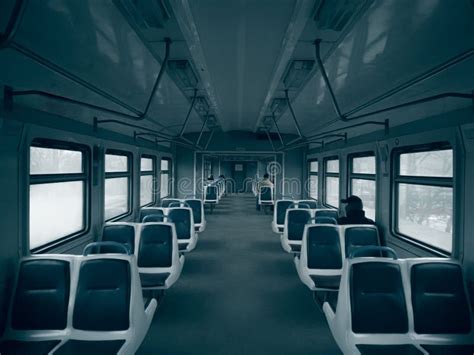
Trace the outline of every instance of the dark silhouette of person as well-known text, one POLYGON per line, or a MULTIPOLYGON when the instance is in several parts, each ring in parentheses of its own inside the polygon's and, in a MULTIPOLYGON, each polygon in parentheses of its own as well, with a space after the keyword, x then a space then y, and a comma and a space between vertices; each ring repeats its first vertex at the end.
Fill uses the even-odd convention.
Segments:
POLYGON ((338 218, 338 224, 342 225, 351 224, 370 224, 375 225, 374 221, 366 217, 365 216, 365 212, 363 209, 363 202, 358 196, 352 195, 345 199, 341 199, 341 203, 342 202, 346 204, 345 208, 345 212, 346 216, 338 218))

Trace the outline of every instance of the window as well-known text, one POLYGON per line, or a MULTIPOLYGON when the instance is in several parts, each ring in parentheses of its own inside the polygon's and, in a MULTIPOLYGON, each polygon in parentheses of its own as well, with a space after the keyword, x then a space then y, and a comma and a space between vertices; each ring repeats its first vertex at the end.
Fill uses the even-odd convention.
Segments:
POLYGON ((113 151, 108 151, 105 156, 105 184, 104 207, 104 216, 106 221, 116 217, 125 215, 130 212, 131 202, 130 190, 131 178, 130 157, 125 153, 113 151))
POLYGON ((170 186, 171 166, 172 164, 171 159, 167 158, 162 158, 161 161, 161 171, 160 192, 160 197, 163 198, 169 197, 171 190, 170 186))
POLYGON ((363 201, 365 213, 368 218, 375 220, 376 198, 376 161, 375 157, 372 153, 371 155, 364 155, 352 156, 350 159, 350 165, 349 169, 350 173, 349 180, 350 187, 349 185, 350 194, 359 196, 363 201))
POLYGON ((333 207, 338 208, 339 204, 339 160, 336 158, 328 158, 325 162, 325 204, 333 207))
POLYGON ((205 160, 204 163, 204 170, 203 168, 204 174, 204 180, 206 180, 212 173, 212 165, 211 161, 207 160, 205 160))
POLYGON ((30 148, 30 175, 29 198, 29 248, 33 250, 51 245, 82 233, 87 229, 86 209, 87 193, 87 170, 88 152, 86 148, 68 145, 64 143, 48 141, 35 141, 30 148))
POLYGON ((432 248, 449 253, 452 251, 453 228, 453 150, 445 145, 432 149, 427 149, 407 152, 403 151, 396 154, 395 185, 395 232, 400 235, 432 248))
POLYGON ((155 159, 152 157, 142 156, 140 160, 140 206, 145 206, 151 204, 155 202, 155 159))
POLYGON ((309 193, 309 197, 313 199, 318 199, 318 161, 316 160, 313 160, 309 161, 309 184, 308 189, 309 193))

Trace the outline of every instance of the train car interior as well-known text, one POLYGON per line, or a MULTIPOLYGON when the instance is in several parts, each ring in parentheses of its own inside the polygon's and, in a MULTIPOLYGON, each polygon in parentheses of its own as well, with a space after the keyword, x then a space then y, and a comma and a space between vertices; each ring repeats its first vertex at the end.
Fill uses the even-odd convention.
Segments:
POLYGON ((474 0, 0 0, 0 355, 171 354, 474 355, 474 0))

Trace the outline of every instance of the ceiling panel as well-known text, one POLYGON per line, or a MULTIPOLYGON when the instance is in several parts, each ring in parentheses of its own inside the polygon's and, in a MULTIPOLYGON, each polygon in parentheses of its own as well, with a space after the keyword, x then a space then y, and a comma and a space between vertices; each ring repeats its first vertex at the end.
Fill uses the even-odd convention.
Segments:
MULTIPOLYGON (((70 1, 48 0, 48 1, 27 1, 23 17, 15 37, 14 41, 106 92, 114 96, 140 111, 144 110, 161 65, 141 40, 112 2, 96 1, 70 1)), ((111 102, 76 84, 28 58, 11 50, 3 50, 0 54, 0 79, 2 83, 13 86, 15 90, 42 90, 113 109, 126 112, 111 102)), ((153 99, 149 113, 150 121, 167 126, 179 132, 179 126, 184 120, 189 107, 189 101, 165 73, 153 99)), ((68 104, 62 104, 45 99, 25 97, 15 100, 43 110, 54 110, 62 115, 87 122, 91 122, 92 118, 98 112, 68 104)), ((159 54, 164 54, 164 44, 157 40, 165 36, 165 30, 153 34, 157 37, 153 45, 159 54)), ((171 33, 177 40, 176 56, 183 55, 183 44, 176 32, 175 24, 171 33)), ((196 113, 192 112, 191 121, 201 122, 196 113)))
MULTIPOLYGON (((468 0, 452 2, 431 0, 401 1, 376 1, 364 15, 325 63, 326 69, 342 111, 345 112, 405 82, 429 69, 461 53, 473 48, 474 40, 474 8, 468 0)), ((293 103, 294 109, 303 129, 307 133, 317 130, 336 118, 329 95, 321 76, 318 72, 309 82, 293 103)), ((412 88, 378 105, 379 107, 448 90, 471 90, 474 83, 474 75, 472 61, 466 61, 447 71, 412 88)), ((294 130, 288 111, 280 120, 279 125, 283 131, 294 130)), ((458 100, 448 104, 460 107, 469 103, 458 100)), ((420 115, 425 112, 426 108, 420 108, 420 115)), ((443 103, 432 107, 443 107, 443 103)))
POLYGON ((190 2, 191 7, 212 82, 216 91, 218 104, 220 109, 220 120, 224 130, 252 130, 256 120, 270 82, 273 69, 281 47, 284 34, 287 28, 296 0, 225 1, 203 0, 190 2))

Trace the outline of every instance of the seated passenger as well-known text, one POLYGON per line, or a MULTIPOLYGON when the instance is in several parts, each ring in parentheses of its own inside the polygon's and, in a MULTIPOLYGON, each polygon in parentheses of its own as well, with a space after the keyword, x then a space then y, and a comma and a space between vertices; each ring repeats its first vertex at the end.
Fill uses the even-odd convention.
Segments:
MULTIPOLYGON (((262 187, 274 187, 274 185, 272 181, 271 181, 268 173, 265 173, 262 180, 261 181, 257 183, 257 191, 259 194, 261 186, 262 187)), ((256 208, 260 212, 259 197, 257 193, 256 208)), ((273 207, 272 205, 272 209, 273 211, 273 207)))
POLYGON ((346 203, 345 210, 346 217, 338 217, 338 225, 355 224, 370 224, 375 225, 374 221, 370 219, 365 217, 365 212, 363 209, 363 202, 358 196, 352 195, 347 198, 340 201, 346 203))

